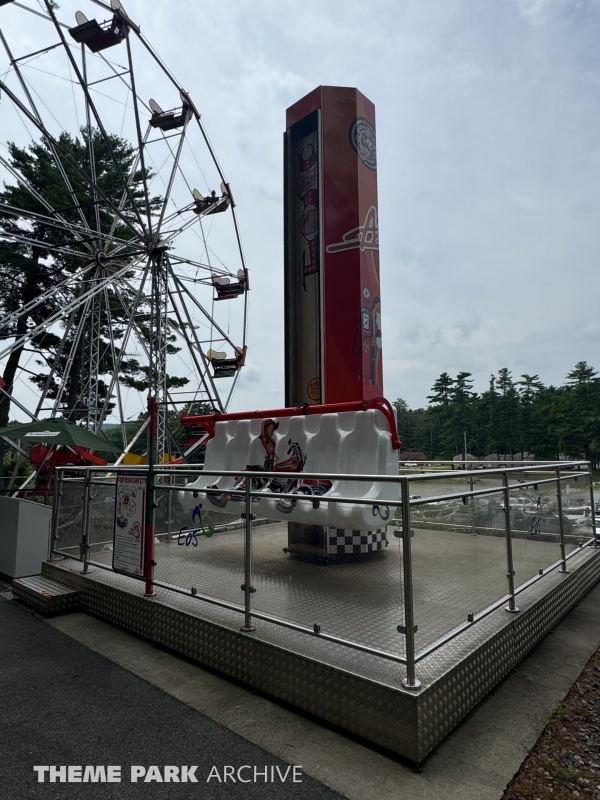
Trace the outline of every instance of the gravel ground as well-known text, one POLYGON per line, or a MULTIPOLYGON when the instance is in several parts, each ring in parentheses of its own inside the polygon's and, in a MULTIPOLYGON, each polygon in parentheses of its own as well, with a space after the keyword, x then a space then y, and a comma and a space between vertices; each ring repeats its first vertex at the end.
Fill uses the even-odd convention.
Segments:
POLYGON ((552 715, 547 726, 504 793, 502 800, 535 800, 585 798, 600 800, 600 649, 590 660, 564 701, 560 704, 552 715))

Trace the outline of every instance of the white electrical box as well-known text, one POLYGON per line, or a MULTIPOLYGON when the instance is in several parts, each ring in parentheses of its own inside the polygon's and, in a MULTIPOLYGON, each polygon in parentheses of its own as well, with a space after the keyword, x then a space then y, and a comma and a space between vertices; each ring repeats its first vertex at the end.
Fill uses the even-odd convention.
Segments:
POLYGON ((50 527, 52 507, 19 498, 0 496, 0 573, 10 578, 17 578, 40 574, 42 562, 48 559, 50 527))

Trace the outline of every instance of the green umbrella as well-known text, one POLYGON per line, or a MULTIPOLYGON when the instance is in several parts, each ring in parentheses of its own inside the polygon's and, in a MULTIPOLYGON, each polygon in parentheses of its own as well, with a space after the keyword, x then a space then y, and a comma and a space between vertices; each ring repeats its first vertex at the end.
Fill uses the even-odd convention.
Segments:
POLYGON ((79 426, 62 419, 51 419, 0 428, 0 436, 5 436, 14 439, 20 439, 33 444, 44 444, 51 445, 58 444, 70 446, 80 446, 97 451, 120 453, 123 449, 114 445, 96 435, 79 426))

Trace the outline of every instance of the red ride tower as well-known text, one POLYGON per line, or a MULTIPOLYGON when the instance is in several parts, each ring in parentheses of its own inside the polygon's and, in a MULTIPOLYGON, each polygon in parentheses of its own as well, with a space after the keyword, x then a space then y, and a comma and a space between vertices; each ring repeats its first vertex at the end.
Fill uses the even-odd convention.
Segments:
MULTIPOLYGON (((394 411, 383 398, 375 117, 374 105, 355 88, 319 87, 287 109, 285 141, 285 408, 250 413, 181 417, 191 435, 206 435, 215 444, 207 446, 205 469, 220 470, 233 459, 248 470, 258 471, 256 458, 264 459, 262 470, 320 473, 322 478, 291 478, 291 491, 273 477, 268 485, 283 497, 253 497, 268 518, 288 520, 288 553, 324 559, 369 554, 387 546, 387 524, 392 512, 386 502, 398 496, 392 483, 384 483, 375 500, 369 483, 363 485, 371 500, 360 505, 327 503, 328 492, 357 492, 361 489, 335 488, 335 474, 397 474, 397 440, 394 411)), ((238 509, 237 489, 231 477, 224 477, 206 493, 207 502, 218 508, 238 509)))
POLYGON ((356 89, 326 86, 317 88, 287 109, 285 142, 285 291, 286 405, 335 403, 383 397, 377 194, 377 166, 374 104, 356 89))

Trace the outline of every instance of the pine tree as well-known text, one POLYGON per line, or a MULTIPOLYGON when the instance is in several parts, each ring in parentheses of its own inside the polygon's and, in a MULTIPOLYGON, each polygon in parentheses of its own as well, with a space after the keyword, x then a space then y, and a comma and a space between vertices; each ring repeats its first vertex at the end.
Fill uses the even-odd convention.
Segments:
MULTIPOLYGON (((83 129, 76 138, 64 131, 57 139, 60 151, 69 155, 60 161, 74 193, 69 191, 54 154, 44 138, 25 149, 9 142, 9 162, 25 181, 5 186, 0 195, 0 231, 11 243, 0 243, 0 268, 3 278, 3 291, 0 295, 0 318, 22 310, 32 301, 44 296, 87 262, 76 254, 83 251, 82 239, 92 243, 98 221, 103 234, 112 230, 114 215, 101 195, 96 195, 82 173, 89 175, 89 146, 93 147, 97 185, 113 207, 121 207, 121 216, 130 221, 137 217, 129 196, 123 198, 123 184, 113 159, 113 153, 124 175, 130 173, 136 157, 136 150, 125 140, 113 135, 109 136, 110 149, 100 131, 83 129), (48 205, 58 214, 52 222, 48 205)), ((70 343, 59 353, 61 338, 55 332, 45 331, 22 346, 13 349, 5 365, 2 378, 7 392, 12 393, 24 350, 33 351, 35 363, 42 369, 30 375, 30 380, 39 386, 45 385, 50 365, 57 359, 56 374, 60 380, 70 343)), ((42 323, 81 291, 81 284, 73 283, 2 328, 0 337, 6 340, 24 335, 29 328, 42 323)), ((67 406, 79 395, 84 355, 76 351, 64 400, 67 406)), ((118 339, 120 322, 124 322, 127 313, 109 289, 108 294, 118 339)), ((130 195, 135 203, 142 203, 141 170, 131 176, 130 195)), ((8 424, 11 407, 10 397, 3 393, 0 397, 0 428, 8 424)), ((114 236, 126 242, 133 236, 125 221, 119 219, 113 231, 114 236)), ((133 359, 126 359, 122 367, 123 377, 138 375, 142 367, 133 359)), ((112 361, 106 326, 103 331, 104 370, 109 373, 112 361)), ((0 479, 3 475, 4 441, 0 439, 0 479)), ((48 398, 56 395, 57 381, 49 387, 48 398)), ((153 209, 161 203, 160 198, 151 198, 150 203, 153 209)), ((127 264, 127 254, 120 253, 119 262, 127 264)), ((100 383, 100 393, 107 388, 100 383)))

